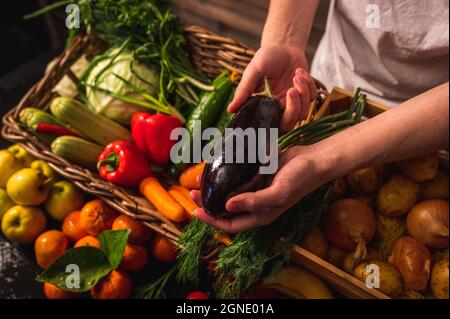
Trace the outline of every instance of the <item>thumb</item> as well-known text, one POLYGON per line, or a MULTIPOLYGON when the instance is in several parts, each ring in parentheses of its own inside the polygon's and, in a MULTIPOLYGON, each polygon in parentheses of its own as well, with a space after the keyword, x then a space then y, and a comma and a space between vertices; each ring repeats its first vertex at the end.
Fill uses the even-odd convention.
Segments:
POLYGON ((250 63, 245 70, 243 74, 240 82, 236 89, 236 91, 233 99, 229 106, 228 105, 227 111, 231 113, 236 113, 239 109, 242 104, 247 100, 250 95, 254 93, 260 82, 262 78, 260 70, 254 63, 250 63))

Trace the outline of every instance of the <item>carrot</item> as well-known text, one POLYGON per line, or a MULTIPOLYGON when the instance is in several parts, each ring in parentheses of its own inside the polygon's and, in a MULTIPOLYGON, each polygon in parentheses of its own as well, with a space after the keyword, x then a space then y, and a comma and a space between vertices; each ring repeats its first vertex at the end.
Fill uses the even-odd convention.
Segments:
POLYGON ((204 166, 205 168, 205 163, 203 160, 203 162, 196 164, 192 165, 182 172, 179 178, 179 184, 189 189, 200 189, 200 183, 199 178, 203 174, 204 166))
POLYGON ((175 222, 181 222, 187 219, 188 215, 185 210, 167 191, 159 182, 155 177, 147 177, 141 182, 140 187, 140 193, 144 196, 154 205, 156 209, 169 219, 175 222))
POLYGON ((181 193, 186 197, 189 199, 190 199, 190 193, 189 189, 183 186, 175 185, 170 188, 171 189, 172 189, 176 190, 181 193))
POLYGON ((212 234, 213 238, 227 246, 231 245, 232 241, 230 237, 228 235, 221 233, 215 232, 212 234))
MULTIPOLYGON (((187 193, 183 190, 185 188, 178 186, 174 186, 169 189, 169 194, 192 216, 195 209, 199 208, 198 207, 195 203, 195 202, 185 195, 187 193)), ((188 190, 187 194, 189 194, 188 190)))

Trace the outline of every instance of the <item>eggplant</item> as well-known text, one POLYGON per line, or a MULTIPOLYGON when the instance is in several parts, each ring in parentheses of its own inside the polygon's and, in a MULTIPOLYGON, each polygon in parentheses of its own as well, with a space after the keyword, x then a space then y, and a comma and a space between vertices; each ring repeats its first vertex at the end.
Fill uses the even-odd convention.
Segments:
POLYGON ((221 148, 214 147, 207 162, 203 173, 201 186, 202 206, 209 215, 216 217, 227 215, 225 204, 228 199, 240 193, 257 191, 267 186, 272 176, 271 174, 259 174, 260 167, 268 164, 261 162, 256 154, 256 161, 250 161, 249 151, 258 154, 258 150, 263 145, 259 143, 258 134, 262 133, 258 129, 262 128, 266 138, 263 142, 266 150, 269 143, 269 134, 271 128, 278 128, 282 117, 283 109, 279 101, 274 98, 270 90, 270 86, 266 77, 264 92, 255 94, 246 101, 227 126, 232 129, 240 128, 244 130, 248 128, 252 128, 256 130, 256 142, 251 140, 247 138, 243 139, 244 150, 237 148, 235 143, 233 149, 233 161, 226 161, 225 153, 227 141, 231 138, 236 138, 225 134, 218 143, 223 143, 221 148), (243 163, 235 162, 239 153, 243 158, 243 163), (248 144, 252 142, 257 145, 248 144))

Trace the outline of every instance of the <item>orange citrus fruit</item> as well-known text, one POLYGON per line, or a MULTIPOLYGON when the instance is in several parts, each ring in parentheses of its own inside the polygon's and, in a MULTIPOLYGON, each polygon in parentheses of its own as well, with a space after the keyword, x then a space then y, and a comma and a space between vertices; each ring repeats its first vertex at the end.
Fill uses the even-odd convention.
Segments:
POLYGON ((82 247, 85 246, 89 246, 100 249, 100 243, 98 239, 96 237, 88 235, 82 238, 75 243, 74 248, 82 247))
POLYGON ((125 299, 129 297, 132 291, 132 281, 128 273, 122 270, 113 270, 105 277, 100 280, 91 290, 91 296, 95 299, 125 299))
POLYGON ((73 292, 65 291, 49 283, 44 283, 44 293, 48 299, 73 299, 78 297, 78 293, 73 292))
POLYGON ((148 253, 145 247, 138 245, 131 244, 127 244, 120 264, 120 268, 129 271, 138 271, 144 268, 148 261, 148 253))
POLYGON ((154 256, 158 261, 166 263, 174 262, 175 261, 177 256, 177 252, 176 248, 174 244, 164 237, 158 234, 156 234, 153 240, 151 249, 154 256))
POLYGON ((59 257, 66 251, 69 245, 69 240, 66 235, 62 232, 57 230, 50 230, 43 233, 36 239, 34 247, 35 254, 37 263, 41 268, 46 269, 59 257))
POLYGON ((83 207, 80 214, 80 227, 89 234, 95 236, 99 235, 103 231, 111 229, 114 220, 116 216, 115 211, 102 200, 97 199, 87 202, 83 207))
POLYGON ((125 215, 119 215, 114 221, 112 227, 113 230, 126 229, 130 229, 131 231, 129 236, 128 241, 135 244, 143 244, 147 242, 151 234, 150 230, 146 227, 140 222, 129 217, 125 215))
POLYGON ((65 235, 73 242, 75 242, 88 235, 88 233, 81 228, 79 220, 80 220, 80 211, 76 211, 69 213, 65 218, 62 224, 62 230, 65 235))

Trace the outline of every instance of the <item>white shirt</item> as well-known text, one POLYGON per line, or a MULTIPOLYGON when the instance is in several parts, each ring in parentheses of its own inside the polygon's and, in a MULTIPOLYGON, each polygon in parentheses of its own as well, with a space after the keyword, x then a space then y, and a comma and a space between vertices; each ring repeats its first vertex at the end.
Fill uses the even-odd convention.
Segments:
POLYGON ((329 90, 336 86, 352 90, 359 86, 368 93, 370 97, 389 106, 393 106, 443 83, 448 82, 449 34, 449 0, 332 0, 325 34, 320 44, 311 68, 312 75, 326 84, 329 90))

